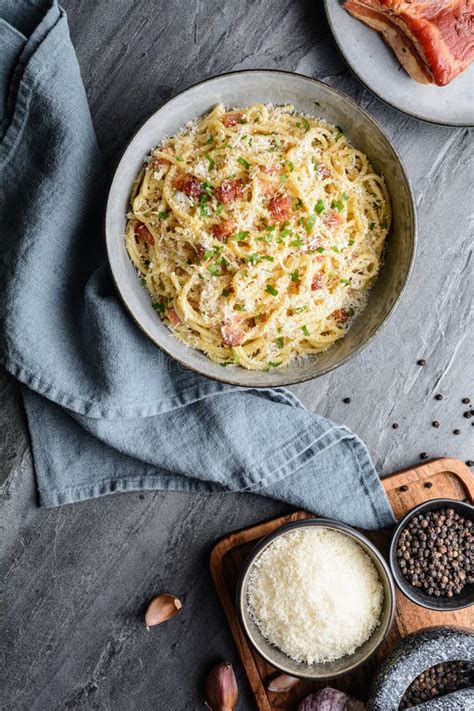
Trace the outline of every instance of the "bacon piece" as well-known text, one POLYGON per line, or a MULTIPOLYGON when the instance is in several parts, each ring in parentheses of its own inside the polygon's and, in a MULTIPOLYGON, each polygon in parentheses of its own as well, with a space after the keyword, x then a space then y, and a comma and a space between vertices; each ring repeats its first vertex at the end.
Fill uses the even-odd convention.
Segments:
POLYGON ((317 170, 318 176, 322 178, 323 179, 327 179, 332 177, 332 173, 327 166, 326 166, 322 164, 318 164, 317 170))
POLYGON ((341 323, 343 323, 347 321, 349 317, 349 313, 347 309, 343 308, 339 308, 341 309, 337 309, 331 314, 335 319, 335 320, 341 323))
POLYGON ((243 113, 226 113, 221 119, 222 124, 227 127, 231 127, 236 125, 240 123, 243 117, 243 113))
POLYGON ((291 206, 291 201, 289 195, 283 194, 285 195, 280 195, 270 200, 267 207, 271 214, 274 219, 278 222, 284 222, 289 218, 291 206))
POLYGON ((332 209, 325 213, 323 219, 323 223, 330 229, 340 226, 342 223, 343 219, 340 213, 336 209, 332 209))
POLYGON ((214 225, 211 230, 213 236, 220 241, 225 241, 226 238, 235 231, 236 225, 232 219, 227 221, 223 221, 218 224, 214 225))
POLYGON ((169 307, 167 310, 167 315, 170 322, 173 327, 176 327, 182 324, 182 322, 176 311, 173 307, 169 307))
POLYGON ((443 86, 449 83, 469 66, 474 59, 474 45, 472 27, 474 20, 474 14, 471 0, 346 0, 343 5, 346 10, 373 29, 380 32, 387 43, 395 52, 398 59, 412 78, 421 83, 432 83, 443 86))
POLYGON ((150 245, 154 245, 154 238, 153 236, 145 224, 140 222, 136 222, 134 230, 135 234, 138 238, 143 240, 150 245))
MULTIPOLYGON (((151 164, 153 168, 159 168, 166 164, 169 164, 171 161, 167 159, 160 156, 157 156, 152 158, 152 160, 151 164)), ((169 146, 165 146, 165 147, 158 149, 162 152, 172 155, 172 150, 169 146)))
POLYGON ((265 197, 269 197, 273 196, 277 188, 276 184, 268 180, 264 179, 258 179, 258 182, 260 189, 261 194, 265 197))
POLYGON ((241 325, 242 317, 238 315, 235 315, 222 321, 221 329, 222 339, 224 344, 230 346, 236 346, 242 343, 245 335, 241 325))
POLYGON ((200 197, 204 193, 203 189, 199 180, 189 173, 179 174, 174 178, 173 184, 176 189, 190 197, 196 198, 200 197))
POLYGON ((314 291, 321 289, 327 285, 327 277, 321 273, 317 273, 313 278, 311 285, 311 290, 314 291))
POLYGON ((224 204, 227 204, 242 196, 244 184, 243 179, 239 178, 237 179, 230 179, 224 180, 221 186, 215 190, 215 194, 218 201, 224 204))

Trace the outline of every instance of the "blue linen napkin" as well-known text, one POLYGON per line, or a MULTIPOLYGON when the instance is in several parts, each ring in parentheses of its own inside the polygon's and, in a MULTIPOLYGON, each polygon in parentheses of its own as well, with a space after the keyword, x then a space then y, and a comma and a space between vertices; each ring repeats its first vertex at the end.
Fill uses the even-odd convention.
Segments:
POLYGON ((146 489, 199 491, 253 491, 368 529, 393 524, 392 511, 364 444, 347 429, 307 411, 293 394, 283 389, 246 390, 211 381, 178 366, 147 340, 127 315, 117 297, 105 262, 102 223, 105 185, 100 158, 79 70, 68 32, 65 13, 54 0, 0 0, 0 105, 2 190, 0 196, 0 362, 20 382, 30 431, 40 505, 57 506, 113 492, 146 489))

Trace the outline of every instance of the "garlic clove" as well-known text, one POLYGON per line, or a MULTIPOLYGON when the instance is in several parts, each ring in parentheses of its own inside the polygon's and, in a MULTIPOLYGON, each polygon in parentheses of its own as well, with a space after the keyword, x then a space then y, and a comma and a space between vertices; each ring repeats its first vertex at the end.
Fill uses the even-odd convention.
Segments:
POLYGON ((267 685, 267 690, 274 693, 283 693, 290 690, 292 688, 300 681, 300 679, 286 674, 280 674, 269 681, 267 685))
POLYGON ((228 662, 221 662, 212 669, 209 674, 206 681, 206 702, 211 711, 234 711, 238 700, 238 689, 235 674, 232 665, 228 662))
POLYGON ((182 607, 181 601, 173 595, 163 594, 152 599, 145 613, 145 623, 148 630, 152 627, 162 623, 174 616, 182 607))

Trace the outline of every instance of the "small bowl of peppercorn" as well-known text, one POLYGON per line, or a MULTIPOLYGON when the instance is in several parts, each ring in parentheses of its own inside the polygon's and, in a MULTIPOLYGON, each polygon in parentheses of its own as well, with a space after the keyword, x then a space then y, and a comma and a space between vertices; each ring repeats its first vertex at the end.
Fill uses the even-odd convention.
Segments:
POLYGON ((390 564, 394 579, 400 590, 413 602, 428 609, 440 611, 450 611, 464 608, 474 604, 474 507, 465 502, 448 499, 433 499, 414 508, 398 524, 393 535, 390 550, 390 564))

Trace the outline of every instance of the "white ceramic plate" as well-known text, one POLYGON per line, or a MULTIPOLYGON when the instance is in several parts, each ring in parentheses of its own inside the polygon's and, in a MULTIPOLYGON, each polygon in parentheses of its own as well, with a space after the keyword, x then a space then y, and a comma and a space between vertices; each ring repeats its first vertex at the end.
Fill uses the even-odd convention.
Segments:
POLYGON ((342 6, 342 0, 325 0, 325 7, 329 23, 336 42, 343 56, 356 76, 375 94, 382 100, 403 112, 422 120, 445 125, 460 126, 474 126, 474 64, 447 86, 443 87, 421 84, 410 78, 398 61, 394 52, 384 41, 381 35, 350 15, 342 6))
POLYGON ((300 75, 280 71, 249 70, 215 77, 189 88, 169 101, 148 119, 131 141, 118 166, 110 189, 106 213, 106 239, 108 256, 113 276, 123 301, 137 323, 156 345, 184 366, 211 378, 240 386, 255 387, 281 386, 314 378, 342 364, 368 344, 388 320, 400 298, 411 271, 415 249, 416 221, 413 199, 407 177, 393 146, 375 121, 349 97, 322 83, 300 75), (371 290, 367 307, 351 327, 347 335, 326 351, 316 356, 295 360, 287 366, 266 371, 253 371, 238 367, 224 367, 212 361, 200 351, 190 348, 176 338, 152 308, 149 293, 142 287, 125 248, 124 231, 132 184, 148 153, 167 136, 173 135, 189 121, 208 112, 219 101, 227 106, 246 106, 258 102, 278 105, 293 104, 298 111, 323 118, 333 124, 341 126, 353 144, 367 154, 376 171, 384 175, 392 198, 393 222, 386 248, 384 262, 379 278, 371 290))

